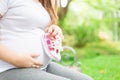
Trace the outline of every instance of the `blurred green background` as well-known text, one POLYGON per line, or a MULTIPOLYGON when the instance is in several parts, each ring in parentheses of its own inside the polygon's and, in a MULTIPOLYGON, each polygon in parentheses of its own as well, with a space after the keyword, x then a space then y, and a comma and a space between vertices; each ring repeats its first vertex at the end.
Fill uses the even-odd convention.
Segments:
MULTIPOLYGON (((64 34, 63 46, 67 45, 68 46, 73 47, 77 53, 76 56, 76 62, 73 63, 76 63, 71 65, 77 65, 78 61, 79 62, 81 63, 79 67, 83 73, 85 73, 91 76, 96 80, 120 80, 120 35, 120 0, 68 0, 69 1, 66 7, 60 7, 59 10, 59 20, 58 24, 61 26, 64 34)), ((63 57, 62 62, 69 64, 72 60, 73 62, 73 55, 70 54, 70 58, 69 61, 66 61, 65 57, 63 57)), ((63 51, 62 54, 65 54, 66 52, 71 53, 70 51, 63 51)), ((61 3, 67 1, 67 0, 61 0, 61 3)), ((62 6, 63 4, 59 5, 62 6)))

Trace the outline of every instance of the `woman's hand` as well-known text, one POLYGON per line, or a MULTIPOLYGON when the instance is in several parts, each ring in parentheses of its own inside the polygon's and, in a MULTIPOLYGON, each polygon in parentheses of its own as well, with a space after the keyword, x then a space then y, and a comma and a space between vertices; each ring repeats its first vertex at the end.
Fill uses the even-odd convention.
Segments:
POLYGON ((57 35, 61 36, 62 40, 64 37, 62 31, 60 27, 56 25, 51 25, 50 27, 46 28, 45 32, 46 30, 46 32, 51 34, 51 37, 53 37, 57 35))
POLYGON ((43 65, 42 64, 42 63, 36 60, 35 58, 39 57, 40 55, 35 53, 31 54, 30 53, 28 54, 22 54, 24 53, 20 54, 15 52, 11 50, 5 46, 1 44, 0 45, 0 60, 2 60, 6 62, 19 68, 28 68, 29 67, 30 68, 35 67, 33 68, 37 68, 43 65))
POLYGON ((35 59, 37 57, 41 55, 35 54, 18 54, 14 55, 14 56, 11 61, 10 63, 15 66, 19 68, 33 68, 31 67, 36 68, 40 68, 38 67, 42 66, 42 63, 41 63, 35 59))

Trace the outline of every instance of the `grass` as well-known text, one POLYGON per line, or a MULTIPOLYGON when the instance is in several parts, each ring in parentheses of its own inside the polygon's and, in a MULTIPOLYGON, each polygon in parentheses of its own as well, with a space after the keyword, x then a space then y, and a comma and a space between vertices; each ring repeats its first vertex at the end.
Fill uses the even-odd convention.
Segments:
MULTIPOLYGON (((120 43, 119 41, 119 43, 111 42, 100 42, 96 43, 97 42, 93 43, 90 43, 85 46, 81 48, 75 48, 75 49, 77 53, 76 58, 77 56, 77 61, 78 62, 76 62, 72 65, 77 65, 75 64, 80 61, 81 62, 81 66, 80 67, 83 73, 87 74, 93 77, 94 79, 95 80, 120 80, 120 45, 119 47, 120 43)), ((64 62, 66 64, 70 64, 70 62, 73 62, 73 57, 74 59, 73 55, 71 55, 69 54, 73 54, 72 53, 68 51, 64 51, 64 54, 67 54, 68 52, 69 56, 69 59, 65 57, 63 57, 62 62, 64 62)))
POLYGON ((100 56, 92 58, 84 59, 80 62, 82 62, 81 66, 82 72, 87 74, 93 77, 94 79, 95 80, 120 80, 120 56, 116 55, 111 55, 109 56, 100 56))
POLYGON ((120 43, 105 42, 99 42, 97 43, 90 43, 85 46, 86 47, 79 48, 75 48, 77 52, 77 58, 79 59, 83 59, 86 58, 84 59, 89 58, 93 58, 98 56, 107 55, 120 55, 120 46, 119 48, 120 43))

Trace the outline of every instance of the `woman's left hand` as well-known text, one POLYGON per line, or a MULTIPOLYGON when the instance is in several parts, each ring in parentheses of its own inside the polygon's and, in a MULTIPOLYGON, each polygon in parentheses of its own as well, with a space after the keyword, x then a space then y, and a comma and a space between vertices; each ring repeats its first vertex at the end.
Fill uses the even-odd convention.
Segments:
POLYGON ((52 25, 45 30, 47 31, 45 32, 50 33, 51 37, 53 37, 57 35, 62 36, 60 37, 64 38, 63 35, 62 31, 60 27, 56 25, 52 25))

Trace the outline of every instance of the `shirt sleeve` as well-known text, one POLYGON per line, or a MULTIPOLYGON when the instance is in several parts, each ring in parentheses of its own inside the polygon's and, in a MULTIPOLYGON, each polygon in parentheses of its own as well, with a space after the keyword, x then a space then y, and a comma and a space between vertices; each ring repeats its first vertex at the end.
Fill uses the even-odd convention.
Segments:
POLYGON ((0 0, 0 15, 2 16, 7 12, 8 6, 8 0, 0 0))

